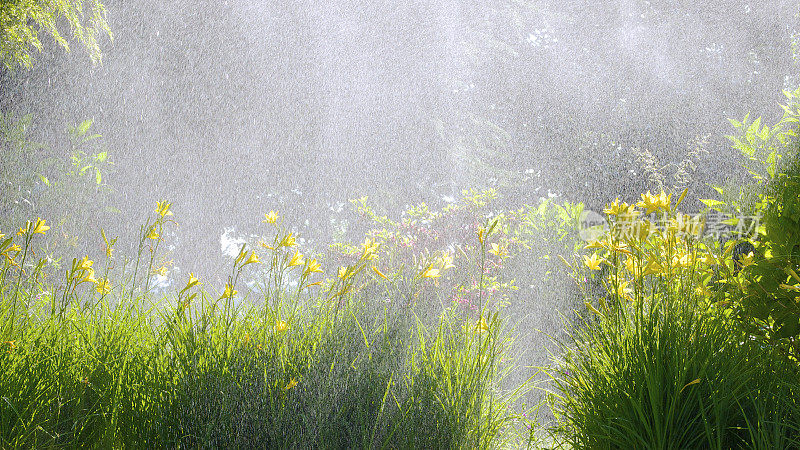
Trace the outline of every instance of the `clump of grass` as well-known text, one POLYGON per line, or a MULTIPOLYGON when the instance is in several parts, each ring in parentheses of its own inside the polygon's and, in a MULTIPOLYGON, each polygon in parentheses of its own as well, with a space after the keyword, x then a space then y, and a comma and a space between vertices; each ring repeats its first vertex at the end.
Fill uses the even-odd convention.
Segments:
MULTIPOLYGON (((0 330, 3 342, 0 354, 0 443, 10 447, 93 446, 178 447, 429 447, 492 448, 514 439, 520 416, 511 408, 524 386, 514 392, 501 392, 496 385, 509 366, 502 358, 509 344, 500 313, 490 314, 483 300, 477 321, 464 315, 462 309, 444 303, 434 321, 416 314, 415 302, 382 301, 413 298, 422 304, 426 295, 436 295, 436 280, 448 267, 427 262, 421 267, 404 266, 389 273, 413 272, 399 284, 375 268, 379 244, 369 238, 331 278, 321 279, 322 264, 298 251, 294 237, 272 212, 265 217, 272 234, 256 250, 242 246, 225 285, 217 293, 192 275, 179 291, 159 299, 151 290, 151 276, 161 272, 158 255, 165 227, 173 221, 169 202, 159 202, 155 214, 142 228, 136 257, 117 275, 113 240, 104 235, 106 265, 102 269, 87 257, 75 260, 60 279, 47 274, 46 261, 29 262, 37 239, 47 231, 43 220, 28 224, 17 236, 0 242, 0 330), (238 293, 240 278, 259 273, 261 292, 238 293)), ((474 270, 484 273, 487 229, 482 227, 474 258, 474 270)))
POLYGON ((558 421, 552 430, 563 441, 577 448, 788 448, 800 444, 800 392, 797 388, 798 367, 773 349, 751 339, 735 324, 733 306, 728 304, 726 290, 735 289, 742 276, 736 277, 730 252, 700 238, 702 222, 676 212, 686 190, 674 207, 669 194, 644 194, 639 205, 629 205, 616 201, 605 210, 611 224, 606 234, 586 247, 598 249, 579 264, 600 275, 606 292, 599 298, 586 298, 587 311, 581 323, 573 327, 554 369, 550 373, 555 386, 550 403, 558 421), (662 213, 662 228, 643 218, 643 214, 662 213))

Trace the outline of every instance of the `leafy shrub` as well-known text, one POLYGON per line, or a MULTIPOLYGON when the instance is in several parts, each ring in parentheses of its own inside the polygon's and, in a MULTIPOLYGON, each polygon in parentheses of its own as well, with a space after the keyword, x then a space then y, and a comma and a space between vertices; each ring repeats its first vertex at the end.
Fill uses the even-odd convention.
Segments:
POLYGON ((30 68, 32 63, 31 52, 34 49, 41 51, 43 46, 39 36, 40 31, 46 31, 64 50, 69 51, 69 44, 62 34, 63 24, 59 23, 62 18, 68 22, 72 34, 87 50, 93 62, 100 62, 101 52, 97 41, 98 35, 105 34, 111 35, 106 19, 106 9, 99 0, 92 0, 86 3, 91 5, 91 15, 87 18, 84 9, 84 1, 46 0, 14 0, 0 2, 0 28, 3 32, 0 36, 0 60, 6 68, 12 70, 18 67, 30 68))
POLYGON ((734 147, 748 157, 748 167, 755 180, 736 196, 719 188, 723 200, 705 200, 712 209, 736 215, 728 223, 741 226, 746 214, 756 219, 746 227, 757 227, 758 239, 753 242, 753 254, 746 267, 742 267, 742 278, 736 281, 741 289, 730 291, 728 297, 743 328, 751 336, 779 349, 796 361, 800 361, 800 307, 796 301, 800 288, 800 276, 796 275, 800 267, 800 157, 798 137, 800 122, 800 88, 793 92, 784 92, 789 101, 783 108, 784 116, 771 127, 766 125, 762 126, 760 118, 750 122, 746 116, 743 122, 731 121, 741 133, 730 137, 734 147))

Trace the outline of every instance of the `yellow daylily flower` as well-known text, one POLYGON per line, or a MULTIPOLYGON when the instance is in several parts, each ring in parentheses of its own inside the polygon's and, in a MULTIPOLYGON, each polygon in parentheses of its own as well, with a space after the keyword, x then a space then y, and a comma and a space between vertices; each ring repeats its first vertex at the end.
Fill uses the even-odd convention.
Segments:
POLYGON ((655 261, 655 259, 650 259, 647 264, 644 268, 642 272, 643 276, 660 273, 664 273, 664 269, 662 265, 655 261))
POLYGON ((363 250, 362 253, 362 259, 374 259, 376 250, 378 249, 379 245, 372 240, 367 237, 362 245, 363 250))
POLYGON ((306 273, 309 274, 317 272, 323 272, 321 268, 321 264, 315 259, 312 259, 308 264, 307 268, 306 269, 306 273))
POLYGON ((96 291, 102 295, 104 295, 111 291, 111 286, 110 282, 107 277, 102 279, 98 280, 96 284, 96 291))
POLYGON ((93 265, 93 261, 88 259, 88 256, 84 256, 78 263, 76 267, 79 270, 87 270, 91 269, 93 265))
POLYGON ((632 293, 632 289, 628 287, 629 282, 627 281, 623 281, 625 282, 620 282, 617 286, 616 292, 619 297, 621 298, 625 298, 629 300, 631 300, 631 298, 629 294, 632 293))
POLYGON ((629 205, 624 202, 620 202, 618 197, 614 202, 608 205, 603 211, 606 214, 621 217, 631 218, 636 216, 640 213, 635 210, 635 205, 629 205))
POLYGON ((583 256, 584 264, 591 270, 601 270, 600 264, 604 261, 598 257, 597 253, 593 253, 591 257, 585 255, 583 256))
POLYGON ((287 330, 288 329, 288 325, 285 321, 277 320, 273 328, 276 333, 282 332, 287 330))
POLYGON ((159 238, 159 234, 156 231, 155 227, 151 227, 146 238, 155 240, 159 238))
POLYGON ((347 267, 346 267, 343 266, 338 269, 338 278, 343 279, 344 279, 347 274, 347 267))
POLYGON ((672 267, 690 267, 694 261, 691 254, 682 252, 672 256, 672 267))
POLYGON ((584 245, 584 249, 604 248, 608 248, 609 245, 606 237, 602 237, 604 238, 594 240, 590 242, 585 247, 584 245))
POLYGON ((372 270, 379 276, 385 280, 388 280, 387 276, 380 271, 376 266, 372 266, 372 270))
POLYGON ((44 235, 46 230, 47 231, 51 228, 44 223, 47 221, 42 219, 38 218, 34 226, 32 234, 34 234, 39 233, 44 235))
POLYGON ((713 294, 704 283, 700 283, 695 289, 695 293, 700 296, 707 297, 712 297, 713 294))
POLYGON ((295 251, 294 255, 292 257, 289 262, 288 266, 290 267, 297 266, 304 264, 305 260, 304 262, 303 255, 299 251, 295 251))
POLYGON ((645 209, 645 214, 649 215, 653 212, 663 211, 668 212, 671 205, 671 194, 668 195, 662 190, 659 195, 654 195, 648 190, 646 194, 641 194, 642 200, 636 205, 645 209))
POLYGON ((271 210, 269 213, 265 214, 265 219, 263 222, 271 224, 275 224, 279 217, 279 216, 275 211, 271 210))
POLYGON ((718 264, 718 260, 710 253, 706 253, 703 257, 701 261, 705 264, 709 266, 713 266, 718 264))
POLYGON ((484 241, 484 230, 481 226, 478 231, 478 236, 480 244, 483 245, 484 241))
POLYGON ((489 330, 489 326, 484 317, 481 317, 479 321, 476 324, 475 332, 479 334, 489 330))
POLYGON ((163 266, 158 269, 154 271, 154 274, 157 274, 161 276, 166 276, 168 271, 167 267, 165 266, 163 266))
POLYGON ((94 270, 90 268, 90 269, 85 270, 85 276, 81 279, 80 283, 87 282, 95 283, 95 285, 99 281, 95 278, 94 274, 94 270))
POLYGON ((285 386, 284 390, 289 390, 293 388, 298 385, 298 383, 295 378, 292 378, 289 383, 285 386))
POLYGON ((284 236, 279 245, 282 246, 291 247, 295 245, 296 241, 294 237, 293 238, 293 233, 289 233, 288 235, 284 236))
POLYGON ((635 276, 637 276, 638 275, 640 271, 640 267, 638 263, 634 257, 630 256, 628 256, 625 261, 625 266, 628 271, 635 276))
POLYGON ((672 262, 672 267, 682 267, 686 268, 691 266, 693 261, 691 254, 685 253, 681 253, 679 254, 673 255, 672 262))
POLYGON ((157 206, 156 211, 161 217, 169 216, 171 216, 174 214, 170 211, 171 203, 164 201, 159 201, 161 202, 157 202, 157 206))
POLYGON ((225 286, 224 291, 220 299, 231 298, 237 294, 238 292, 229 284, 231 283, 226 283, 225 286))
POLYGON ((450 254, 446 253, 439 258, 438 263, 441 269, 444 270, 450 269, 455 267, 453 263, 454 262, 453 258, 450 254))
POLYGON ((7 256, 8 256, 8 253, 14 252, 18 252, 17 253, 21 251, 21 247, 17 244, 12 244, 2 253, 7 256))
POLYGON ((27 234, 31 225, 31 223, 29 220, 24 227, 20 227, 20 228, 17 233, 17 236, 21 236, 27 234))
POLYGON ((499 257, 503 255, 504 255, 504 250, 496 243, 491 243, 489 253, 499 257))
POLYGON ((431 267, 429 267, 419 275, 423 278, 434 278, 439 277, 441 276, 440 271, 441 270, 431 267))
POLYGON ((261 263, 261 262, 255 252, 251 252, 249 257, 248 258, 242 265, 242 267, 249 264, 256 263, 261 263))
POLYGON ((185 291, 201 283, 200 282, 197 278, 196 278, 194 274, 190 272, 189 276, 189 280, 183 290, 184 291, 185 291))

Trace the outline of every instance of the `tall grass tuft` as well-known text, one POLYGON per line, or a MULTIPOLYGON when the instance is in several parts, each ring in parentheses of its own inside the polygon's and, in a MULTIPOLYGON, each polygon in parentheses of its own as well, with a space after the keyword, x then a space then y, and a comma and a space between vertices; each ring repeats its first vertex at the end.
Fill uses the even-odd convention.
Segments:
POLYGON ((740 288, 744 278, 736 274, 729 247, 723 250, 700 238, 701 222, 675 211, 686 191, 673 206, 670 194, 645 194, 636 206, 615 202, 606 209, 611 225, 605 234, 586 247, 600 249, 591 256, 584 256, 582 265, 599 276, 605 288, 600 298, 586 297, 587 312, 562 344, 561 358, 550 373, 554 386, 550 403, 557 420, 553 430, 559 440, 577 448, 792 448, 800 445, 798 366, 771 347, 749 337, 733 319, 735 305, 730 305, 730 292, 740 288), (640 217, 644 214, 637 206, 648 212, 663 212, 663 229, 640 217))
MULTIPOLYGON (((503 356, 511 342, 501 314, 482 307, 478 321, 464 315, 460 306, 444 304, 434 318, 416 314, 432 310, 426 295, 436 295, 435 279, 441 269, 410 266, 409 284, 393 284, 386 275, 370 277, 378 245, 368 239, 361 250, 330 278, 318 280, 321 264, 297 251, 294 236, 282 227, 275 212, 265 216, 274 236, 264 240, 259 251, 242 246, 225 285, 217 292, 190 274, 187 284, 172 294, 154 292, 151 278, 163 272, 158 254, 165 228, 172 220, 169 202, 159 202, 155 215, 142 227, 137 254, 130 264, 117 262, 113 249, 115 241, 104 236, 106 268, 98 268, 88 257, 77 259, 58 277, 45 261, 31 262, 36 242, 47 229, 42 220, 27 224, 18 235, 0 242, 0 334, 0 442, 4 447, 121 446, 143 447, 440 448, 489 448, 526 441, 515 433, 521 421, 514 402, 524 388, 502 393, 497 384, 511 366, 503 356), (239 293, 242 277, 259 277, 258 289, 239 293)), ((481 254, 474 254, 474 270, 483 271, 481 254)), ((489 233, 480 233, 481 249, 489 233)))

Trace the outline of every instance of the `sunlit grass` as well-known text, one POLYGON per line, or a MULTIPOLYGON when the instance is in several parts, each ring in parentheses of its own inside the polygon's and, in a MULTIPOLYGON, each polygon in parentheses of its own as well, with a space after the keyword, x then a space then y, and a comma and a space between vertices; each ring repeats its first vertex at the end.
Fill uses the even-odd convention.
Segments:
MULTIPOLYGON (((116 260, 115 241, 102 233, 105 261, 76 258, 61 275, 41 260, 34 263, 36 243, 48 229, 44 221, 35 221, 0 243, 0 329, 2 340, 0 351, 0 441, 4 447, 99 446, 188 447, 485 448, 528 445, 530 423, 514 403, 527 387, 502 393, 497 383, 511 368, 504 354, 512 342, 500 311, 489 306, 481 291, 477 320, 455 304, 439 303, 435 293, 442 274, 455 269, 452 256, 425 257, 411 266, 384 263, 378 258, 380 243, 368 238, 341 268, 331 270, 297 249, 295 236, 282 226, 277 212, 269 212, 264 219, 272 234, 261 241, 260 249, 242 246, 226 282, 218 290, 192 275, 172 294, 155 294, 150 281, 159 271, 159 249, 173 218, 168 202, 159 202, 154 216, 141 227, 137 255, 129 262, 116 260), (241 276, 260 276, 258 292, 241 288, 241 276), (435 317, 430 317, 431 305, 415 306, 425 301, 441 305, 435 317)), ((473 268, 483 280, 488 238, 496 223, 479 229, 471 257, 473 268)))
POLYGON ((572 266, 581 281, 587 269, 595 281, 604 284, 601 294, 586 292, 586 309, 581 323, 572 327, 550 374, 554 384, 550 403, 558 421, 552 426, 556 437, 576 448, 794 448, 800 445, 800 393, 797 382, 800 372, 796 363, 765 340, 753 340, 737 322, 747 275, 735 269, 752 264, 753 255, 743 255, 735 262, 731 256, 732 245, 721 247, 701 237, 702 222, 676 211, 686 191, 673 206, 670 195, 645 193, 637 206, 616 201, 605 209, 611 223, 606 232, 586 247, 592 252, 572 266), (642 214, 662 213, 661 227, 656 227, 642 214))

